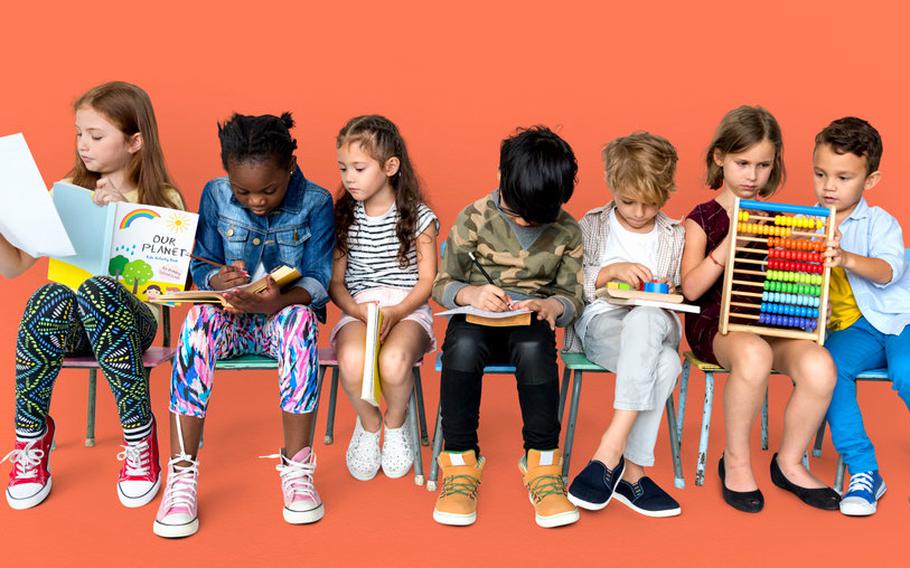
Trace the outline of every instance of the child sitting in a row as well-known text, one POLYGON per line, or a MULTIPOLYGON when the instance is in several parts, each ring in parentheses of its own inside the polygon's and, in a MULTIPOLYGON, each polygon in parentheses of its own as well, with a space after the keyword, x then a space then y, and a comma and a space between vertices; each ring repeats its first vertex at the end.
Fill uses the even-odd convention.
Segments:
POLYGON ((887 366, 892 387, 910 408, 910 273, 907 269, 901 226, 896 219, 879 207, 868 206, 863 195, 880 181, 879 163, 883 152, 880 134, 867 121, 848 116, 833 122, 816 136, 813 159, 815 193, 820 205, 836 208, 837 237, 827 253, 832 270, 830 297, 831 317, 826 345, 837 367, 837 380, 827 416, 834 445, 851 473, 849 487, 840 503, 840 510, 844 515, 865 516, 876 513, 877 503, 886 490, 871 440, 865 430, 857 398, 856 376, 867 371, 887 366))
POLYGON ((681 369, 678 348, 681 335, 681 323, 675 312, 647 306, 623 307, 595 297, 595 291, 613 281, 626 282, 635 289, 652 280, 668 283, 672 293, 679 281, 679 271, 684 241, 683 227, 660 210, 675 189, 676 151, 666 139, 643 131, 615 140, 604 148, 605 180, 613 195, 612 201, 587 213, 580 222, 584 243, 584 296, 587 304, 581 316, 567 332, 567 350, 572 351, 575 331, 588 360, 616 373, 616 381, 613 417, 592 459, 573 481, 569 489, 569 500, 581 508, 595 511, 604 508, 613 497, 640 514, 652 517, 666 517, 681 514, 679 504, 644 473, 644 468, 654 464, 654 450, 666 401, 672 392, 681 369))
POLYGON ((533 506, 538 526, 553 527, 577 522, 579 512, 567 499, 561 471, 558 376, 555 327, 569 325, 582 310, 582 238, 577 222, 562 208, 574 191, 577 163, 569 144, 547 128, 535 127, 505 140, 501 144, 498 189, 467 206, 459 215, 449 235, 441 267, 433 289, 434 300, 448 308, 468 305, 493 312, 525 308, 537 314, 528 326, 490 327, 467 322, 464 315, 454 316, 448 324, 443 350, 441 385, 442 428, 446 451, 439 455, 443 483, 432 515, 437 522, 450 525, 470 525, 476 520, 476 499, 485 460, 480 454, 477 434, 484 366, 500 363, 515 366, 523 426, 524 452, 518 463, 533 506))

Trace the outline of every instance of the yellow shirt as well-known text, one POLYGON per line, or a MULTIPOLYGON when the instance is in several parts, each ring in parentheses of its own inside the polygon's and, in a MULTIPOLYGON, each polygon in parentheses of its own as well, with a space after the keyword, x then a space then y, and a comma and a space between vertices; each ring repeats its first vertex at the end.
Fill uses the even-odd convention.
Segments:
POLYGON ((863 316, 858 306, 844 268, 840 267, 834 267, 831 272, 829 295, 830 293, 831 316, 827 327, 832 331, 845 330, 863 316))

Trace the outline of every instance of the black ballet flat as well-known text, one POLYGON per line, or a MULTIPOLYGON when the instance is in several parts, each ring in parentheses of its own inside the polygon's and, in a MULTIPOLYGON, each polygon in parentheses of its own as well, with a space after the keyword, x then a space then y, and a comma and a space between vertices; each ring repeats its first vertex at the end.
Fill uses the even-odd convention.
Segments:
POLYGON ((724 457, 722 456, 718 464, 718 472, 722 485, 722 492, 725 502, 732 507, 740 511, 750 513, 758 513, 763 509, 764 503, 764 498, 762 492, 758 490, 743 492, 733 491, 727 488, 725 484, 725 476, 724 457))
POLYGON ((833 511, 838 510, 841 497, 831 488, 827 487, 821 488, 805 488, 794 484, 786 478, 779 466, 777 456, 779 454, 775 453, 771 461, 770 470, 772 482, 778 487, 792 493, 809 506, 820 509, 833 511))

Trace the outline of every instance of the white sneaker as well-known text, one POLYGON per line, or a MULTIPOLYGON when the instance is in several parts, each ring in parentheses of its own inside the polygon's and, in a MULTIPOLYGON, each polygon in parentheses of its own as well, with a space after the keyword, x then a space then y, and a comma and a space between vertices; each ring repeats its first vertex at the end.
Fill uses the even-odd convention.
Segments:
POLYGON ((407 416, 405 422, 398 428, 384 428, 384 436, 381 453, 381 467, 384 474, 390 478, 400 478, 407 474, 413 464, 414 456, 411 447, 407 416))
POLYGON ((198 461, 193 460, 189 455, 182 454, 171 458, 168 464, 168 478, 164 493, 153 526, 154 534, 166 538, 178 538, 191 536, 198 531, 197 493, 198 479, 198 461), (189 465, 177 465, 182 462, 189 463, 189 465))
POLYGON ((371 433, 364 430, 358 416, 353 434, 346 453, 346 465, 351 475, 356 479, 366 481, 374 478, 381 465, 381 455, 379 442, 380 432, 371 433))

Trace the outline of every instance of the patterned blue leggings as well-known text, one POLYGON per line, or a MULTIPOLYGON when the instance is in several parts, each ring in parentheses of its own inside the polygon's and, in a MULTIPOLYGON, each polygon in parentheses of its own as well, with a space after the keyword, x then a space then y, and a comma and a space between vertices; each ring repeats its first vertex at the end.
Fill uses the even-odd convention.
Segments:
POLYGON ((95 355, 115 397, 122 426, 126 430, 147 424, 151 416, 147 377, 142 365, 142 354, 152 344, 158 326, 150 309, 111 277, 94 277, 85 281, 76 292, 61 284, 47 284, 38 289, 28 301, 19 327, 16 352, 16 430, 35 433, 43 429, 50 405, 54 384, 66 355, 95 355))

